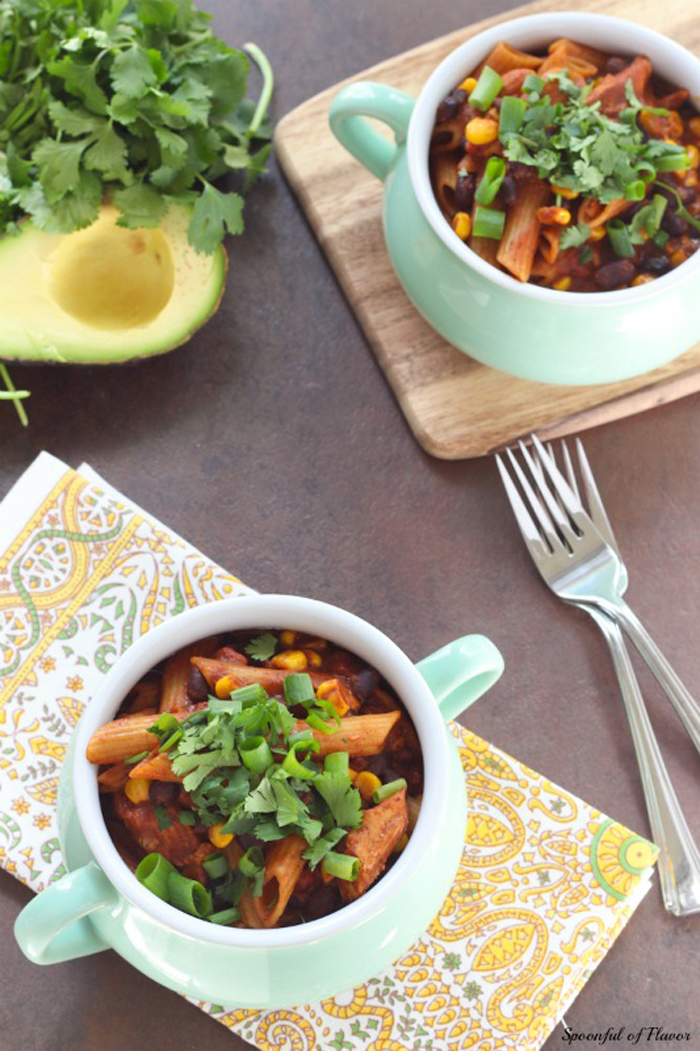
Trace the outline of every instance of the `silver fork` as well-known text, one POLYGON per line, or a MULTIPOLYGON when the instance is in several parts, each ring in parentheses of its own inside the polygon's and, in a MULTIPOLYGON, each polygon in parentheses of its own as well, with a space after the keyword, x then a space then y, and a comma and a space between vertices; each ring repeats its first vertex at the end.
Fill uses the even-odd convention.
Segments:
MULTIPOLYGON (((626 632, 649 666, 682 722, 696 749, 700 752, 700 709, 682 682, 638 618, 622 597, 627 585, 627 571, 616 546, 608 543, 537 437, 533 435, 534 457, 522 441, 520 445, 523 458, 536 485, 537 496, 512 452, 508 450, 508 457, 537 520, 539 530, 535 530, 538 544, 530 550, 543 577, 557 595, 575 604, 595 607, 616 621, 626 632)), ((594 482, 587 495, 594 491, 598 502, 602 504, 594 482)), ((583 472, 587 482, 593 478, 589 467, 583 472)), ((608 535, 611 528, 606 516, 608 535)))
MULTIPOLYGON (((657 743, 619 626, 595 605, 574 600, 591 615, 602 631, 610 649, 628 717, 637 754, 653 837, 660 849, 659 868, 665 907, 678 917, 700 911, 700 856, 684 817, 671 783, 657 743)), ((561 594, 551 581, 562 572, 554 561, 555 573, 551 576, 548 560, 564 547, 562 538, 573 533, 567 520, 574 502, 580 509, 576 514, 585 514, 568 449, 562 442, 569 484, 568 508, 560 495, 559 502, 554 500, 547 484, 542 464, 547 457, 556 470, 555 458, 538 445, 539 458, 527 457, 533 477, 552 518, 549 518, 512 453, 509 457, 531 507, 526 506, 500 457, 496 457, 499 471, 525 542, 543 578, 556 593, 561 594), (553 522, 557 522, 561 536, 553 529, 553 522), (535 524, 530 509, 540 527, 535 524)), ((580 442, 576 442, 590 511, 589 521, 600 533, 598 547, 602 545, 617 554, 617 544, 580 442)), ((604 563, 605 555, 592 546, 588 555, 604 563)), ((597 575, 601 566, 595 566, 593 572, 597 575)))

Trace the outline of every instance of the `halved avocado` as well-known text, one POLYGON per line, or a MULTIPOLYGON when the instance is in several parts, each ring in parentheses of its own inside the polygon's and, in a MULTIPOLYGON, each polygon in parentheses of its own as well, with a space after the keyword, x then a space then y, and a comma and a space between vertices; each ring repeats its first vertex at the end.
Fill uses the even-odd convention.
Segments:
POLYGON ((217 310, 225 282, 228 258, 222 246, 212 255, 198 254, 188 242, 187 233, 191 212, 186 206, 172 205, 159 227, 130 230, 116 225, 117 209, 104 204, 95 223, 70 235, 51 234, 38 229, 28 221, 22 223, 20 235, 0 238, 0 360, 80 362, 94 364, 121 362, 162 353, 186 341, 217 310))

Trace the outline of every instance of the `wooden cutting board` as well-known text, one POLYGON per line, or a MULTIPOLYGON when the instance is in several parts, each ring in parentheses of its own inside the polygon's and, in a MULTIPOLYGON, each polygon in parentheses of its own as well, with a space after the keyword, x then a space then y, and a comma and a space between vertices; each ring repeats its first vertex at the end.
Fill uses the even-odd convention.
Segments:
MULTIPOLYGON (((328 107, 342 85, 366 79, 389 83, 416 96, 433 68, 460 43, 491 25, 522 14, 572 8, 570 1, 542 0, 434 40, 373 67, 317 95, 286 115, 279 124, 274 138, 278 157, 393 389, 416 438, 429 453, 448 460, 484 455, 533 430, 547 438, 571 433, 651 408, 700 390, 700 343, 664 367, 637 378, 607 385, 575 387, 534 383, 492 370, 453 348, 431 329, 408 300, 395 275, 384 244, 381 221, 382 185, 348 154, 333 137, 328 127, 328 107)), ((677 0, 665 5, 656 0, 588 0, 575 8, 620 16, 666 33, 692 50, 700 52, 700 14, 696 0, 677 0)))

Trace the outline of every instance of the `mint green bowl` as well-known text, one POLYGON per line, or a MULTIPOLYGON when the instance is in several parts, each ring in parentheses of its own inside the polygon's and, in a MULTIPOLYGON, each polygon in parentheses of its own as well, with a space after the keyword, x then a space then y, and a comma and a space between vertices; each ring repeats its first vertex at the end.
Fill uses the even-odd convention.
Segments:
POLYGON ((382 84, 359 82, 342 89, 331 104, 329 123, 340 143, 385 184, 383 219, 386 242, 393 267, 409 298, 433 328, 450 343, 484 364, 525 379, 571 385, 597 384, 626 379, 650 371, 673 359, 700 339, 700 251, 668 274, 642 286, 609 292, 571 293, 524 284, 481 259, 459 239, 441 213, 431 188, 428 167, 429 144, 438 103, 482 61, 500 39, 527 50, 565 36, 614 54, 647 54, 656 72, 673 84, 688 87, 695 105, 700 105, 700 60, 678 44, 636 23, 597 14, 549 12, 502 22, 464 42, 434 70, 416 101, 401 91, 382 84), (367 117, 384 122, 394 134, 394 144, 368 124, 367 117))
POLYGON ((147 976, 177 992, 230 1007, 269 1008, 289 1006, 332 995, 355 986, 387 966, 411 945, 437 914, 454 877, 465 841, 466 791, 456 745, 444 722, 457 716, 499 678, 504 664, 496 648, 481 635, 458 639, 415 666, 391 640, 362 619, 326 603, 290 596, 252 596, 222 601, 188 611, 144 636, 118 661, 87 708, 74 735, 61 779, 59 795, 59 835, 69 874, 40 894, 21 911, 15 926, 16 939, 28 959, 41 964, 56 963, 112 948, 147 976), (322 919, 279 930, 248 930, 218 927, 182 913, 145 890, 121 859, 102 819, 95 768, 85 758, 86 745, 97 728, 112 718, 124 696, 148 669, 179 647, 219 632, 251 627, 291 628, 326 637, 365 658, 395 688, 408 709, 419 736, 425 767, 425 789, 419 818, 408 845, 390 871, 359 900, 322 919))

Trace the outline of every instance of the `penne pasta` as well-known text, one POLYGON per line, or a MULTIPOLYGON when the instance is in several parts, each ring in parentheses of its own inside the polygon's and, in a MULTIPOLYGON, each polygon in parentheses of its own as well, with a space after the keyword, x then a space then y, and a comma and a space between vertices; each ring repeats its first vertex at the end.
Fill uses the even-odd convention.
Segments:
POLYGON ((138 763, 126 768, 129 770, 128 777, 175 783, 181 783, 183 779, 173 772, 171 761, 167 753, 154 752, 138 763))
MULTIPOLYGON (((149 727, 153 725, 156 715, 141 713, 116 719, 99 728, 91 738, 86 752, 88 760, 92 763, 100 765, 118 763, 145 750, 150 751, 159 743, 157 737, 149 732, 149 727)), ((177 720, 183 721, 191 715, 191 710, 172 713, 177 720)))
POLYGON ((123 788, 127 781, 131 770, 131 766, 121 762, 109 767, 98 775, 98 782, 100 787, 100 791, 111 792, 116 792, 123 788))
POLYGON ((308 845, 301 836, 292 835, 274 843, 266 859, 262 895, 252 899, 261 926, 267 928, 276 926, 286 907, 306 863, 301 856, 308 845))
POLYGON ((383 870, 390 856, 401 839, 407 832, 409 824, 405 789, 401 789, 380 804, 365 811, 360 828, 348 833, 345 843, 345 852, 360 859, 360 872, 356 882, 340 881, 340 892, 344 900, 351 901, 362 895, 375 881, 383 870))
POLYGON ((529 280, 540 234, 540 224, 537 218, 537 211, 551 195, 551 190, 543 182, 533 181, 523 185, 514 204, 509 211, 503 236, 500 241, 497 253, 498 262, 523 283, 529 280))
MULTIPOLYGON (((283 669, 249 666, 229 661, 193 657, 190 662, 201 671, 209 686, 213 690, 219 680, 225 677, 229 678, 231 683, 231 689, 239 688, 256 683, 260 683, 271 696, 283 690, 283 680, 293 672, 283 669)), ((315 688, 330 677, 327 673, 311 672, 308 673, 315 688)))
POLYGON ((212 638, 180 649, 167 660, 163 674, 159 707, 161 712, 194 707, 188 697, 187 690, 189 676, 192 668, 191 659, 196 654, 206 656, 215 650, 219 642, 218 638, 212 638))
POLYGON ((499 42, 492 50, 481 65, 477 69, 474 74, 477 78, 482 69, 487 66, 501 75, 513 69, 526 68, 533 70, 538 70, 543 61, 541 57, 519 50, 504 42, 499 42))

